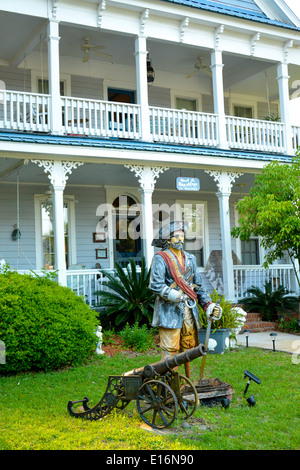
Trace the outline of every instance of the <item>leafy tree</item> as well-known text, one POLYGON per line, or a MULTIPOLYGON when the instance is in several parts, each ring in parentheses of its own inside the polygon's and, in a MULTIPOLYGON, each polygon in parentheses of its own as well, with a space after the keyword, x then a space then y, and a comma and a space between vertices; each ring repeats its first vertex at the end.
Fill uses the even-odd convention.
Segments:
POLYGON ((243 240, 249 241, 251 234, 256 235, 261 237, 262 246, 267 250, 264 265, 266 267, 278 258, 282 258, 287 252, 294 268, 298 285, 300 286, 299 266, 298 269, 294 261, 300 262, 300 159, 299 155, 292 159, 291 164, 285 164, 275 161, 265 166, 262 171, 256 178, 254 186, 250 189, 250 194, 237 203, 237 207, 240 216, 239 221, 239 226, 232 228, 232 235, 237 238, 239 237, 243 240))
MULTIPOLYGON (((144 257, 142 260, 140 273, 137 272, 137 268, 134 259, 130 259, 129 264, 124 270, 119 263, 115 262, 115 275, 105 272, 108 281, 103 282, 103 287, 108 287, 107 291, 102 290, 96 293, 101 297, 101 307, 107 307, 102 316, 112 315, 115 326, 123 325, 128 322, 131 326, 137 323, 141 325, 150 323, 152 319, 154 306, 154 294, 149 290, 150 271, 146 266, 144 257)), ((101 314, 99 319, 102 321, 101 314)))
MULTIPOLYGON (((275 161, 265 166, 260 174, 256 177, 254 186, 250 189, 250 194, 237 203, 237 207, 240 216, 239 225, 232 229, 232 236, 239 237, 243 240, 249 241, 251 235, 260 236, 262 245, 266 250, 264 265, 266 267, 277 259, 283 257, 287 252, 292 263, 299 288, 300 284, 299 266, 300 262, 300 149, 289 165, 275 161)), ((300 296, 299 298, 299 317, 300 315, 300 296)))

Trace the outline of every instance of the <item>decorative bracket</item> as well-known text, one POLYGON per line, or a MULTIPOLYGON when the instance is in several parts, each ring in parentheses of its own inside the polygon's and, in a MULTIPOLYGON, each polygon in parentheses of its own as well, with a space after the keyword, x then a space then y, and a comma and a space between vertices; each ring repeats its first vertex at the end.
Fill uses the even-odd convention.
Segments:
POLYGON ((260 33, 257 33, 255 34, 251 37, 250 44, 250 50, 251 56, 253 56, 255 52, 256 41, 257 43, 260 39, 260 33))
POLYGON ((224 25, 222 24, 218 26, 215 31, 215 49, 218 50, 219 48, 219 46, 222 33, 223 35, 224 29, 224 25))
POLYGON ((243 175, 245 173, 240 172, 236 172, 211 170, 204 170, 206 173, 213 177, 214 180, 217 184, 220 193, 226 193, 230 194, 232 186, 236 178, 237 178, 243 175))
POLYGON ((83 165, 83 162, 65 161, 60 162, 53 160, 35 160, 35 159, 31 162, 38 164, 39 166, 44 168, 44 172, 48 173, 48 177, 53 187, 57 188, 64 189, 68 178, 67 174, 71 174, 73 169, 75 169, 79 166, 83 165))
POLYGON ((183 41, 185 32, 189 24, 189 17, 185 17, 180 23, 180 27, 179 42, 182 43, 183 41))
POLYGON ((140 15, 140 34, 143 35, 144 35, 146 23, 146 21, 149 17, 149 13, 150 11, 147 7, 140 15))
POLYGON ((60 0, 52 0, 52 18, 55 19, 56 19, 57 13, 57 9, 59 1, 60 0))
POLYGON ((106 0, 102 0, 102 1, 98 3, 97 8, 97 27, 101 29, 103 17, 103 13, 106 8, 106 0))
POLYGON ((289 49, 293 47, 294 40, 289 40, 284 43, 283 50, 283 62, 286 63, 288 62, 289 49))
POLYGON ((124 166, 130 170, 130 171, 134 172, 139 181, 140 185, 143 190, 148 190, 153 191, 155 186, 156 180, 159 176, 159 174, 169 169, 169 167, 151 167, 140 165, 135 165, 125 164, 124 166))

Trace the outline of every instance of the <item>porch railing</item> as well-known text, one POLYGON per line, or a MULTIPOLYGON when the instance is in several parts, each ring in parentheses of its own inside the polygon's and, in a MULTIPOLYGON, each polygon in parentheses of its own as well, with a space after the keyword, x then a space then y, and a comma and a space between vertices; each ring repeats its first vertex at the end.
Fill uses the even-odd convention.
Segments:
MULTIPOLYGON (((67 287, 71 288, 76 294, 83 297, 85 301, 90 307, 101 306, 101 296, 95 293, 101 291, 108 289, 102 285, 105 278, 103 272, 97 269, 85 269, 83 270, 67 270, 66 274, 67 280, 67 287)), ((104 270, 107 272, 114 273, 114 270, 104 270)))
POLYGON ((50 109, 50 95, 45 95, 32 93, 3 90, 0 90, 0 128, 22 131, 45 132, 50 132, 49 122, 50 123, 49 115, 50 109))
POLYGON ((77 98, 66 97, 62 97, 63 130, 67 134, 122 138, 135 139, 139 139, 140 106, 132 104, 117 103, 107 101, 89 100, 77 98))
POLYGON ((204 145, 217 146, 218 142, 217 137, 217 115, 164 108, 150 107, 150 132, 154 141, 177 143, 182 143, 196 145, 204 145))
POLYGON ((295 282, 295 278, 293 269, 291 265, 277 265, 271 266, 267 269, 260 266, 248 265, 235 265, 233 269, 234 271, 234 281, 235 295, 238 300, 246 296, 251 296, 245 291, 254 286, 263 289, 265 283, 271 280, 273 290, 276 290, 281 284, 290 291, 296 292, 297 288, 295 282))
POLYGON ((227 136, 229 147, 233 148, 275 152, 285 152, 284 129, 284 124, 279 122, 265 121, 250 119, 228 116, 226 116, 227 136))
MULTIPOLYGON (((61 96, 62 134, 91 136, 109 138, 122 138, 136 140, 141 139, 141 109, 139 105, 61 96)), ((217 147, 219 143, 218 134, 217 115, 206 113, 155 107, 150 106, 149 110, 151 139, 158 142, 217 147)), ((15 130, 33 132, 51 132, 50 123, 50 95, 6 90, 0 90, 0 129, 15 130)), ((284 134, 285 123, 226 116, 226 125, 227 139, 229 147, 235 149, 252 150, 279 153, 284 153, 286 146, 284 134)), ((298 148, 300 141, 300 126, 292 126, 292 133, 291 137, 294 150, 298 148)))
POLYGON ((300 144, 300 127, 296 126, 292 126, 292 145, 294 150, 296 151, 298 148, 300 144))

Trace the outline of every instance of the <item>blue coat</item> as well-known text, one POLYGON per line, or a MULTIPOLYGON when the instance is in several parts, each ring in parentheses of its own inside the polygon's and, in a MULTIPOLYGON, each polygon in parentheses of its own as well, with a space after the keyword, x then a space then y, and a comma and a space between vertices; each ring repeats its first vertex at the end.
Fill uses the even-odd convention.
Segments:
MULTIPOLYGON (((170 271, 163 257, 157 254, 153 257, 149 287, 157 296, 155 302, 154 312, 152 326, 156 326, 174 329, 178 329, 182 327, 184 310, 184 302, 175 303, 167 301, 166 298, 171 288, 169 286, 175 281, 171 276, 170 271)), ((198 302, 203 308, 211 299, 207 292, 203 290, 201 286, 202 284, 201 277, 197 269, 195 256, 187 252, 184 252, 185 258, 185 268, 191 267, 189 275, 193 273, 194 277, 192 283, 197 285, 199 287, 195 291, 197 294, 198 302)), ((192 308, 197 328, 201 327, 197 305, 192 308)))

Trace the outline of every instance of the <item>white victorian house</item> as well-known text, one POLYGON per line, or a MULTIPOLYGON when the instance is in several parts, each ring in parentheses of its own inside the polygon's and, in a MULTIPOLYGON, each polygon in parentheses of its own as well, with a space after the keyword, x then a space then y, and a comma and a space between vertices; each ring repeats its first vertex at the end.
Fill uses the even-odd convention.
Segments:
POLYGON ((102 282, 101 269, 113 269, 115 260, 125 265, 132 256, 138 263, 144 255, 149 267, 153 256, 152 240, 160 226, 168 219, 182 217, 191 221, 186 249, 195 253, 205 288, 221 290, 230 300, 238 300, 252 284, 261 286, 269 278, 275 287, 281 284, 295 290, 292 266, 283 258, 268 270, 262 268, 263 252, 257 237, 246 243, 231 238, 231 228, 237 221, 236 202, 248 192, 264 165, 274 159, 289 164, 299 144, 300 128, 294 125, 290 111, 290 100, 299 96, 300 74, 300 21, 282 0, 73 0, 2 0, 0 4, 0 258, 19 271, 54 269, 58 271, 58 281, 85 295, 91 306, 96 302, 94 292, 102 282))

